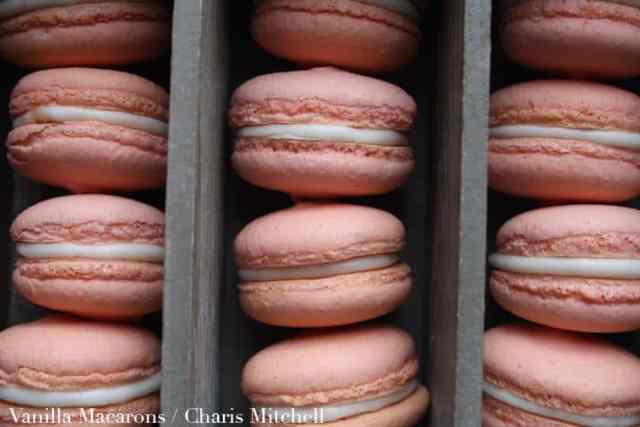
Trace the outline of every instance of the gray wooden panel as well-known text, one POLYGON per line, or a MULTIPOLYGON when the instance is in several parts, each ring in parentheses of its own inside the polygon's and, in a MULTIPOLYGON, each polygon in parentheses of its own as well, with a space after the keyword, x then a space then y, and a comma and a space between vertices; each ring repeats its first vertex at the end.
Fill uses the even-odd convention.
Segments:
POLYGON ((175 1, 174 15, 171 98, 171 117, 169 151, 169 170, 166 205, 167 232, 163 324, 163 366, 162 409, 169 417, 167 422, 177 426, 188 425, 182 413, 186 408, 197 407, 214 410, 218 396, 217 379, 219 290, 222 271, 222 186, 224 117, 226 105, 226 41, 225 14, 226 2, 205 0, 175 1), (175 410, 178 416, 171 420, 175 410))
POLYGON ((478 427, 481 419, 482 349, 484 305, 484 283, 486 216, 486 152, 490 57, 490 23, 491 3, 485 0, 444 1, 443 26, 438 54, 438 78, 436 96, 439 107, 436 112, 436 145, 434 149, 435 171, 433 245, 433 289, 430 310, 431 322, 430 359, 427 376, 433 399, 430 417, 430 426, 478 427))

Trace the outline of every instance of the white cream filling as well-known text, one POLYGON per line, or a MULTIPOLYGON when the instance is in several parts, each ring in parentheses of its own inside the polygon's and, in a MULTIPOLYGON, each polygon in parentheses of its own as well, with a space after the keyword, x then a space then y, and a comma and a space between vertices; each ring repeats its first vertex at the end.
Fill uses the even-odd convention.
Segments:
POLYGON ((254 282, 284 280, 312 279, 379 269, 388 267, 398 262, 399 258, 399 254, 386 254, 382 255, 374 255, 326 264, 294 267, 254 269, 239 269, 238 274, 242 282, 254 282))
POLYGON ((558 409, 553 408, 549 408, 527 400, 505 390, 499 388, 484 381, 483 389, 484 393, 497 400, 510 406, 535 415, 585 427, 633 427, 640 424, 640 415, 624 416, 591 416, 579 415, 558 409))
POLYGON ((40 123, 57 123, 87 121, 96 121, 140 130, 163 136, 167 136, 168 132, 168 124, 160 120, 154 118, 137 115, 125 112, 100 110, 82 107, 66 106, 42 106, 29 111, 14 119, 13 124, 14 128, 29 124, 40 123))
POLYGON ((26 258, 79 258, 120 260, 131 261, 142 261, 162 263, 164 259, 164 247, 152 244, 130 243, 90 244, 60 243, 18 243, 16 248, 19 255, 26 258))
POLYGON ((380 129, 360 129, 344 126, 336 125, 314 124, 280 124, 276 125, 252 126, 242 128, 238 130, 238 137, 245 137, 263 138, 274 139, 286 139, 310 141, 330 141, 350 143, 357 143, 375 145, 397 146, 408 145, 408 138, 402 133, 397 131, 380 129))
POLYGON ((419 21, 421 16, 415 5, 409 0, 355 0, 363 3, 370 4, 376 6, 396 12, 405 16, 415 21, 419 21))
POLYGON ((490 264, 497 269, 526 274, 547 274, 563 276, 575 276, 593 278, 632 279, 640 279, 640 260, 634 259, 588 258, 548 257, 530 257, 495 253, 489 257, 490 264))
MULTIPOLYGON (((2 0, 0 3, 0 19, 2 19, 22 14, 36 10, 44 9, 54 7, 59 7, 70 6, 78 4, 105 3, 112 1, 113 0, 2 0)), ((138 2, 143 0, 126 0, 129 1, 138 2)))
POLYGON ((367 413, 374 412, 399 402, 405 399, 415 391, 418 385, 417 381, 413 380, 392 393, 384 396, 367 400, 312 407, 307 406, 303 407, 267 407, 259 406, 254 409, 260 411, 264 410, 269 414, 282 420, 291 415, 291 413, 295 414, 296 419, 302 419, 309 420, 309 424, 314 423, 326 423, 367 413))
POLYGON ((136 382, 109 387, 74 391, 52 391, 34 390, 11 386, 0 386, 0 400, 14 404, 35 407, 97 407, 128 402, 151 394, 160 390, 161 384, 161 374, 157 373, 149 378, 136 382))
POLYGON ((550 138, 580 140, 614 147, 627 149, 636 151, 640 151, 640 133, 617 130, 598 130, 574 129, 533 125, 505 125, 490 128, 490 136, 499 139, 536 137, 543 138, 550 138))

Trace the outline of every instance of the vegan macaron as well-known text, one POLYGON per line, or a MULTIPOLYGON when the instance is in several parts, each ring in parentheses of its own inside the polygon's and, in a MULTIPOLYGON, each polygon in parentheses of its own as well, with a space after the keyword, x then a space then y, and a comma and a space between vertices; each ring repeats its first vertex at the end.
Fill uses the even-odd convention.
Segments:
POLYGON ((37 305, 82 316, 98 318, 130 318, 160 310, 162 301, 164 248, 164 214, 155 208, 129 199, 103 195, 74 195, 50 199, 32 206, 20 214, 12 224, 10 232, 19 258, 13 274, 13 281, 17 291, 37 305))
POLYGON ((502 44, 508 56, 522 65, 559 74, 587 77, 604 78, 620 78, 640 75, 640 4, 632 0, 506 0, 501 31, 502 44))
POLYGON ((319 327, 349 324, 381 316, 393 310, 408 297, 412 284, 411 268, 399 258, 405 243, 405 228, 395 216, 382 210, 357 205, 304 203, 296 206, 261 217, 248 224, 236 237, 234 249, 240 282, 239 289, 242 308, 251 317, 267 324, 296 327, 319 327))
POLYGON ((580 81, 542 80, 515 85, 498 91, 491 96, 489 155, 489 184, 493 189, 515 195, 557 202, 617 202, 627 200, 640 195, 640 97, 630 92, 608 85, 580 81))
POLYGON ((150 332, 134 326, 76 319, 62 316, 52 316, 33 322, 14 326, 0 332, 0 369, 2 376, 0 387, 0 422, 4 425, 83 425, 130 426, 156 423, 160 402, 160 340, 150 332))
POLYGON ((388 326, 360 326, 355 328, 331 329, 301 335, 270 346, 253 356, 246 365, 242 374, 242 389, 258 415, 251 420, 254 427, 279 424, 294 425, 324 423, 337 427, 373 426, 380 427, 411 427, 417 424, 427 410, 429 399, 428 391, 419 384, 417 376, 419 361, 412 338, 404 331, 388 326))
POLYGON ((555 427, 588 426, 600 427, 605 426, 628 427, 640 425, 640 360, 633 354, 599 337, 583 334, 576 334, 530 325, 506 325, 489 330, 484 337, 484 368, 483 427, 528 426, 551 426, 555 427))
POLYGON ((586 332, 622 332, 640 328, 640 211, 625 207, 597 205, 570 205, 533 210, 514 217, 502 226, 497 235, 497 252, 488 259, 494 270, 491 275, 490 284, 493 296, 501 306, 519 316, 534 322, 558 328, 586 332))
POLYGON ((0 56, 17 65, 28 68, 47 68, 71 66, 102 66, 127 64, 152 59, 164 53, 170 47, 171 33, 171 15, 167 2, 154 0, 4 0, 0 4, 0 56))
POLYGON ((257 186, 305 197, 360 196, 386 193, 398 188, 406 181, 414 166, 414 159, 407 135, 415 120, 416 105, 412 97, 398 87, 382 81, 331 68, 318 68, 310 70, 278 73, 260 76, 245 83, 236 90, 231 101, 230 120, 232 127, 236 129, 236 139, 232 160, 234 168, 244 179, 257 186))
POLYGON ((8 160, 14 169, 33 180, 77 192, 102 192, 131 191, 161 187, 165 182, 166 170, 169 96, 163 88, 143 78, 123 72, 88 68, 66 68, 35 72, 21 79, 11 93, 10 112, 14 128, 7 137, 8 160))
POLYGON ((410 0, 263 0, 256 3, 256 8, 252 23, 252 34, 259 45, 276 56, 307 65, 331 65, 366 72, 383 72, 396 70, 408 64, 414 57, 422 37, 419 27, 420 9, 410 0))

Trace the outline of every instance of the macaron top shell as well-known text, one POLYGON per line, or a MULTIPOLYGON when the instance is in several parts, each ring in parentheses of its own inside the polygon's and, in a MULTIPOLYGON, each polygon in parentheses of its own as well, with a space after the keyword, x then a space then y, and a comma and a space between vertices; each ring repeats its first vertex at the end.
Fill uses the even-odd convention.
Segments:
POLYGON ((569 333, 553 329, 529 325, 508 325, 492 329, 485 334, 484 345, 484 357, 485 379, 489 383, 508 390, 529 400, 547 407, 574 411, 584 415, 622 415, 640 410, 640 358, 596 336, 569 333))
POLYGON ((150 332, 134 326, 123 324, 83 320, 61 316, 52 316, 37 321, 11 327, 0 333, 0 385, 8 385, 43 390, 76 390, 107 387, 114 385, 138 381, 159 372, 160 366, 160 340, 150 332))
POLYGON ((610 85, 580 81, 556 80, 540 80, 514 85, 495 92, 491 97, 490 118, 490 126, 528 124, 585 129, 609 129, 635 131, 640 131, 640 97, 628 91, 610 85))
POLYGON ((500 229, 497 236, 498 252, 505 254, 528 256, 552 256, 602 258, 640 258, 640 211, 625 207, 602 205, 568 205, 533 210, 519 215, 506 222, 500 229))
POLYGON ((237 128, 247 126, 271 124, 290 124, 303 123, 340 124, 358 128, 406 130, 412 126, 416 115, 416 104, 412 97, 399 87, 383 81, 329 67, 300 71, 284 72, 259 76, 241 85, 235 92, 231 101, 230 120, 232 125, 237 128))
POLYGON ((27 209, 16 218, 11 227, 10 233, 14 241, 25 243, 44 243, 67 242, 85 243, 128 242, 144 243, 162 245, 164 240, 164 215, 160 210, 136 201, 120 197, 103 195, 70 195, 46 200, 27 209))
POLYGON ((103 110, 122 111, 155 118, 167 121, 169 113, 169 95, 163 88, 144 78, 124 72, 89 68, 60 68, 34 72, 21 79, 11 93, 10 108, 11 117, 15 118, 28 111, 41 106, 60 105, 65 105, 89 107, 103 110))
POLYGON ((406 383, 416 376, 418 362, 412 338, 404 331, 388 326, 363 326, 347 329, 331 329, 311 334, 304 334, 278 343, 261 351, 251 358, 245 367, 242 376, 242 388, 245 395, 254 403, 268 405, 299 406, 349 401, 380 395, 406 383))
POLYGON ((385 211, 363 206, 343 204, 325 204, 305 203, 258 218, 246 226, 237 236, 234 247, 237 266, 242 267, 285 267, 324 264, 363 256, 394 253, 401 250, 405 243, 405 230, 403 224, 393 215, 385 211))

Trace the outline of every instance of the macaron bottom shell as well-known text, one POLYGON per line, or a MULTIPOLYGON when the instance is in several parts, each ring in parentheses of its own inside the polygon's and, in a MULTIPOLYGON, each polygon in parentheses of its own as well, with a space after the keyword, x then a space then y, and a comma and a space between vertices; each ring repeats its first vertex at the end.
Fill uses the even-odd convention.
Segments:
POLYGON ((233 166, 240 176, 254 185, 273 190, 281 191, 296 195, 311 197, 354 196, 381 194, 397 189, 406 181, 414 166, 414 157, 409 147, 387 147, 362 144, 288 140, 252 139, 253 140, 238 140, 232 158, 233 166))
POLYGON ((398 264, 384 269, 347 274, 325 278, 264 282, 248 282, 240 284, 240 301, 244 312, 256 320, 272 325, 294 327, 320 327, 345 325, 376 318, 392 311, 406 300, 410 292, 412 284, 410 268, 405 264, 398 264))
POLYGON ((484 394, 483 397, 483 406, 482 427, 502 427, 525 426, 565 427, 576 427, 575 425, 543 417, 515 408, 484 394))
MULTIPOLYGON (((429 405, 429 394, 425 387, 419 385, 417 389, 408 397, 400 402, 380 410, 333 422, 321 424, 321 425, 332 427, 411 427, 416 425, 425 414, 429 405)), ((276 426, 302 426, 311 424, 284 424, 262 423, 252 423, 252 425, 257 427, 276 426)))

